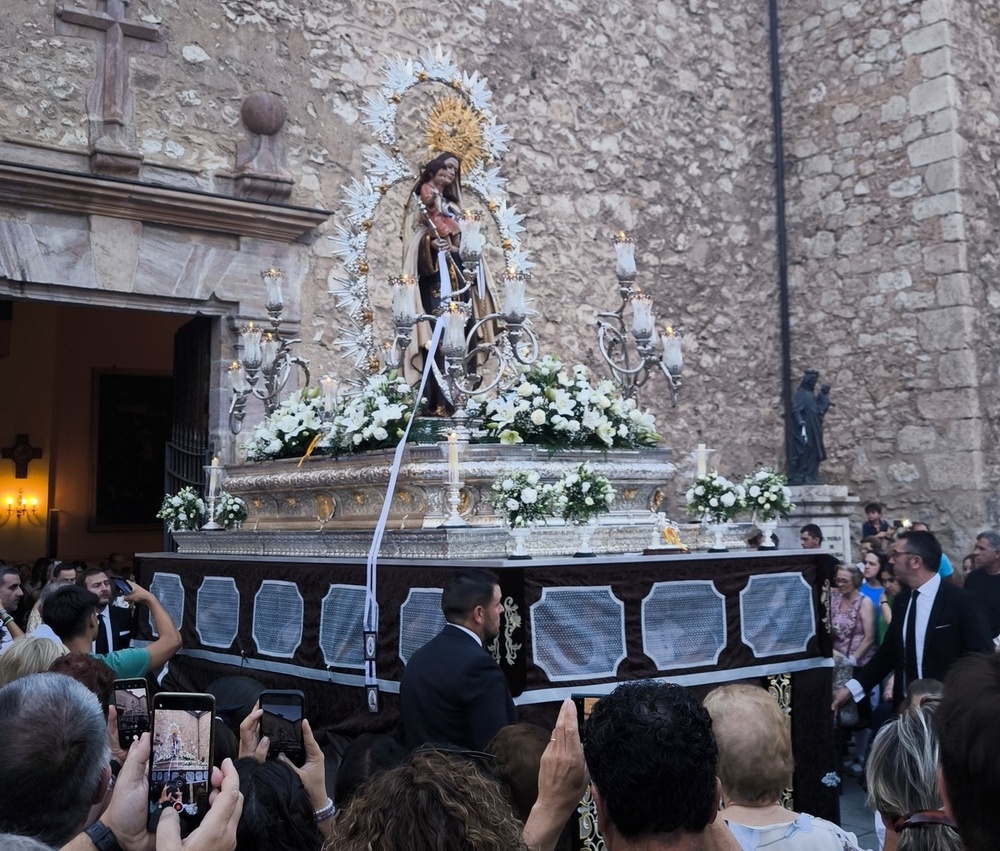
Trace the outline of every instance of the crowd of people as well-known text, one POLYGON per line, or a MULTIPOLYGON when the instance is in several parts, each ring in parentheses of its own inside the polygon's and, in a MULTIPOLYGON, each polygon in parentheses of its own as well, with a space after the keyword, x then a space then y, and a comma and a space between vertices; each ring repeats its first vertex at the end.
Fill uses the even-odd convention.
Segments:
MULTIPOLYGON (((575 702, 565 700, 552 730, 518 722, 504 676, 486 648, 498 632, 501 609, 497 576, 477 569, 457 570, 441 589, 446 628, 405 668, 400 693, 401 726, 395 735, 361 735, 331 761, 305 718, 301 722, 304 759, 276 756, 261 728, 260 683, 232 676, 208 687, 216 695, 215 744, 208 811, 198 825, 185 819, 186 792, 168 787, 150 797, 152 750, 160 757, 164 744, 145 731, 130 743, 119 740, 114 679, 152 676, 180 647, 180 635, 154 597, 109 566, 69 571, 54 563, 35 579, 23 631, 12 621, 24 595, 20 574, 0 567, 0 617, 10 637, 0 656, 0 737, 8 780, 0 788, 0 849, 110 850, 377 851, 384 849, 555 849, 589 786, 600 832, 608 849, 857 849, 857 838, 828 821, 791 809, 784 797, 793 772, 789 718, 767 691, 753 684, 722 685, 701 698, 686 688, 654 681, 625 682, 597 701, 581 727, 575 702), (155 640, 143 647, 126 647, 126 622, 110 614, 117 604, 146 606, 156 627, 155 640)), ((847 662, 847 680, 834 691, 833 712, 877 693, 880 715, 860 713, 873 741, 856 743, 887 849, 987 849, 1000 826, 986 798, 1000 787, 1000 733, 1000 657, 994 651, 984 606, 939 576, 940 546, 930 532, 913 528, 884 538, 891 548, 888 559, 865 559, 862 569, 839 569, 831 609, 836 654, 847 662), (878 609, 889 603, 881 636, 878 609), (885 678, 897 678, 886 700, 885 678)), ((984 532, 976 542, 977 571, 1000 566, 1000 538, 984 532)))

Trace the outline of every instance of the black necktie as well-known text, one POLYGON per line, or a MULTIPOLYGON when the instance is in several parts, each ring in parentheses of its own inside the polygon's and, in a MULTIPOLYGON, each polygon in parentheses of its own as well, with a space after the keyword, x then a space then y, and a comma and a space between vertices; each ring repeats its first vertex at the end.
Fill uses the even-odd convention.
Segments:
POLYGON ((916 643, 916 624, 918 591, 914 590, 911 593, 911 599, 908 610, 905 643, 905 663, 906 683, 907 689, 912 682, 919 678, 917 662, 916 643))
POLYGON ((105 619, 105 613, 98 614, 98 633, 96 639, 95 648, 97 654, 106 654, 111 651, 108 645, 106 624, 105 619))

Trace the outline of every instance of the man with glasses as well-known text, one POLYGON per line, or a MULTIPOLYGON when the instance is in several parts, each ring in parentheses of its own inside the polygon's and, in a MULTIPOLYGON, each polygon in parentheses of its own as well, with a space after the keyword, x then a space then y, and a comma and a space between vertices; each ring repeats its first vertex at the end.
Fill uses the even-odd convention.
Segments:
POLYGON ((895 672, 894 706, 902 701, 910 683, 922 678, 943 680, 951 664, 966 653, 992 651, 993 645, 985 617, 970 595, 954 585, 943 583, 938 571, 941 559, 941 546, 931 532, 910 530, 898 534, 889 553, 889 560, 903 589, 893 602, 891 625, 883 643, 874 656, 863 668, 855 669, 855 677, 832 694, 834 712, 851 697, 858 701, 890 673, 895 672))

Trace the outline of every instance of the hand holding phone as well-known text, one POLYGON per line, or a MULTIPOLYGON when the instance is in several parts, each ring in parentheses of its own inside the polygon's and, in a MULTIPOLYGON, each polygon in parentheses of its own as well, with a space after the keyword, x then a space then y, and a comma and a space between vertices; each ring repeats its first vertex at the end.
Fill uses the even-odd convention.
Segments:
POLYGON ((198 826, 208 810, 211 773, 213 760, 215 699, 210 694, 160 693, 153 698, 151 753, 149 764, 149 810, 151 823, 156 820, 164 807, 171 807, 179 813, 183 835, 198 826))
POLYGON ((304 696, 302 692, 297 690, 266 690, 260 695, 259 706, 263 713, 260 719, 259 733, 261 738, 266 736, 269 740, 267 759, 275 759, 282 753, 298 767, 304 765, 306 757, 302 731, 304 696))
POLYGON ((111 581, 119 596, 127 596, 133 593, 134 590, 130 584, 124 579, 114 576, 116 577, 111 577, 111 581))
POLYGON ((146 680, 141 678, 133 679, 115 679, 114 684, 114 693, 119 744, 124 751, 145 732, 150 731, 150 718, 148 688, 146 680))

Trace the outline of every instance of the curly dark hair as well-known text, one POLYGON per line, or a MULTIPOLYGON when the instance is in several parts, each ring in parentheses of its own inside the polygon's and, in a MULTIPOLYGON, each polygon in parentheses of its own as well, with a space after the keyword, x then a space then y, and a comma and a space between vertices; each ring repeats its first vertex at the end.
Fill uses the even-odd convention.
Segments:
POLYGON ((591 778, 604 803, 608 817, 622 837, 636 839, 656 835, 672 842, 684 833, 701 833, 709 823, 718 804, 716 781, 718 754, 709 714, 685 687, 649 680, 620 684, 611 694, 598 700, 586 724, 584 751, 591 778))
POLYGON ((325 848, 332 851, 393 851, 406 848, 410 851, 528 851, 521 835, 521 827, 499 785, 479 772, 470 762, 442 751, 420 750, 403 765, 377 774, 357 791, 346 808, 338 816, 325 848))

